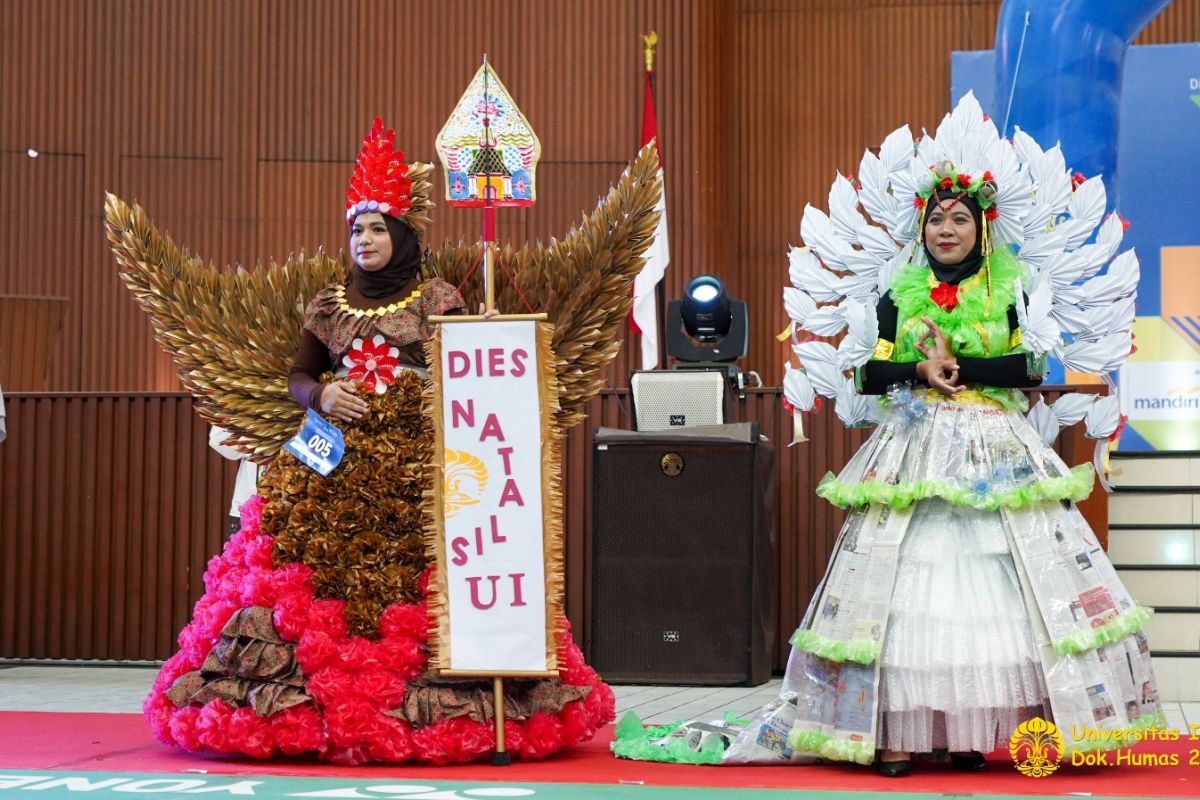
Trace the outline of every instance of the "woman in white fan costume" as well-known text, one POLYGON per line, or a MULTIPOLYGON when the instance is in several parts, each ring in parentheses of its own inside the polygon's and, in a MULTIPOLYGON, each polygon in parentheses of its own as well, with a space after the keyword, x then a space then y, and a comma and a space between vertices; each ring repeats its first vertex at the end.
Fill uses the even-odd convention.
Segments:
POLYGON ((1132 250, 1115 257, 1124 228, 1115 213, 1103 220, 1106 196, 1100 177, 1075 182, 1057 147, 1045 152, 1020 130, 1011 142, 1002 138, 968 94, 932 135, 915 142, 906 125, 888 137, 878 155, 864 154, 858 184, 839 175, 829 195, 829 215, 807 206, 800 231, 807 247, 793 251, 785 305, 796 326, 820 337, 847 331, 840 345, 796 340, 794 350, 804 368, 787 370, 785 394, 799 412, 813 408, 815 393, 832 397, 843 423, 879 427, 838 476, 826 475, 817 494, 850 510, 823 578, 795 635, 780 695, 735 736, 724 751, 684 728, 616 742, 617 755, 675 760, 733 763, 798 763, 821 759, 871 764, 886 776, 907 775, 914 754, 948 751, 957 769, 983 769, 984 754, 1006 745, 1023 722, 1045 731, 1038 717, 1058 727, 1065 752, 1127 746, 1138 730, 1161 724, 1162 716, 1143 627, 1151 611, 1134 603, 1075 504, 1092 490, 1091 465, 1071 469, 1049 448, 1061 425, 1085 420, 1091 438, 1108 439, 1120 424, 1115 396, 1071 395, 1028 412, 1022 389, 1040 384, 1047 352, 1074 370, 1107 374, 1128 356, 1138 269, 1132 250))

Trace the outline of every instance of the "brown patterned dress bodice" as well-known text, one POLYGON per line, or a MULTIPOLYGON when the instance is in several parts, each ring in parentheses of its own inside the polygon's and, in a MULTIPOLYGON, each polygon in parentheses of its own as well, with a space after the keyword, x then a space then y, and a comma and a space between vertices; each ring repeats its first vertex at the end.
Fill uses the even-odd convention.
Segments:
POLYGON ((398 310, 376 314, 349 307, 341 297, 344 290, 340 285, 329 285, 316 294, 306 308, 304 328, 314 334, 327 348, 335 368, 350 349, 355 338, 369 339, 377 334, 383 335, 387 342, 400 350, 399 363, 422 368, 426 367, 423 343, 433 334, 428 317, 444 314, 463 307, 464 302, 458 290, 440 278, 433 278, 419 286, 411 299, 398 310))

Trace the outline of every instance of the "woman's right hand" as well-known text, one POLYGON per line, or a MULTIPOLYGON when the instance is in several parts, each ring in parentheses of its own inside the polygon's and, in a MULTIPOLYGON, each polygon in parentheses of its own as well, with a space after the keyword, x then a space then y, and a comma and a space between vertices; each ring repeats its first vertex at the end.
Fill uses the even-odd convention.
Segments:
POLYGON ((944 334, 930 318, 922 316, 922 321, 927 327, 927 332, 916 344, 916 348, 927 357, 918 363, 916 369, 917 375, 931 387, 948 397, 962 391, 965 387, 957 383, 959 368, 944 334))
POLYGON ((365 414, 368 408, 367 403, 356 395, 356 387, 350 382, 344 380, 324 385, 320 397, 320 407, 322 412, 339 420, 346 422, 357 420, 365 414))

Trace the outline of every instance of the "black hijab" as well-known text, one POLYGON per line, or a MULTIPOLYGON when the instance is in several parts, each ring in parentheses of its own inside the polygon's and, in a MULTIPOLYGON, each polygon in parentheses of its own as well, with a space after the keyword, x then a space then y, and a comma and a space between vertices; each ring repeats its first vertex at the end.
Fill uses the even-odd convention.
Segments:
POLYGON ((350 284, 365 298, 378 299, 395 294, 405 287, 420 271, 422 255, 419 238, 408 225, 385 213, 383 217, 392 245, 392 254, 388 263, 381 269, 373 272, 364 270, 355 263, 350 284))
POLYGON ((939 281, 951 284, 957 284, 977 273, 984 263, 983 244, 983 213, 977 201, 972 197, 959 189, 937 189, 927 203, 925 213, 922 218, 922 245, 934 275, 939 281), (976 239, 972 249, 960 263, 952 265, 944 265, 938 261, 929 247, 924 234, 924 224, 931 212, 930 205, 945 202, 952 199, 959 201, 969 210, 976 224, 976 239))

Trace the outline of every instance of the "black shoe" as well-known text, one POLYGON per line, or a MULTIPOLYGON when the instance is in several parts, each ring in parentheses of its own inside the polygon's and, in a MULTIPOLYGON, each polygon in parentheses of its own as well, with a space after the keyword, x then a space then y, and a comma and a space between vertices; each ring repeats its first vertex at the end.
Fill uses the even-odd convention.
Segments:
POLYGON ((985 757, 981 753, 974 751, 966 753, 955 753, 951 754, 951 764, 953 769, 961 771, 979 771, 984 769, 986 765, 985 757))
POLYGON ((887 761, 877 760, 875 764, 877 773, 886 777, 905 777, 909 775, 911 771, 911 762, 908 758, 903 760, 887 761))

